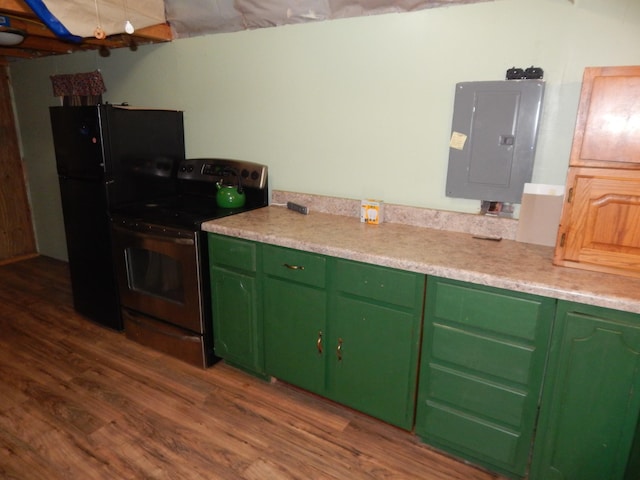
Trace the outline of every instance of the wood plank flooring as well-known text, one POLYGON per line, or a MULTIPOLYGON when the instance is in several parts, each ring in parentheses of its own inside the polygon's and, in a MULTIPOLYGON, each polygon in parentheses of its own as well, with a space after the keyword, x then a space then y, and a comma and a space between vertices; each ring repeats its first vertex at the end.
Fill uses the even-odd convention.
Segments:
POLYGON ((203 371, 129 341, 123 335, 95 325, 73 311, 66 263, 45 257, 35 258, 0 266, 0 479, 35 479, 234 479, 260 480, 283 479, 371 479, 484 480, 500 478, 433 451, 413 435, 323 399, 278 382, 269 384, 221 363, 203 371))

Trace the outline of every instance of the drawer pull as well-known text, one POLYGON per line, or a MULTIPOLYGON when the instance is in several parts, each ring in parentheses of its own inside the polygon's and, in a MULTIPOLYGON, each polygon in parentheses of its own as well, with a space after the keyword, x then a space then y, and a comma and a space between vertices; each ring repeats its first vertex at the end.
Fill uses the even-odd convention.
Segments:
POLYGON ((342 348, 343 340, 344 339, 340 338, 338 339, 338 343, 336 351, 338 361, 342 361, 342 348))
POLYGON ((304 266, 295 265, 291 265, 287 263, 285 263, 282 265, 291 270, 304 270, 304 266))
POLYGON ((318 336, 316 344, 318 353, 321 354, 323 353, 322 336, 323 335, 322 331, 318 331, 318 336))

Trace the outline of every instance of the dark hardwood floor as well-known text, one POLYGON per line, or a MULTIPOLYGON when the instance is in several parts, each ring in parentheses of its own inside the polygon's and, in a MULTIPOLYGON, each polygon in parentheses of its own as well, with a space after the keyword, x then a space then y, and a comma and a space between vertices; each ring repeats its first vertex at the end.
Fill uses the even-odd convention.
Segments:
POLYGON ((356 479, 487 480, 497 477, 434 452, 409 433, 284 384, 263 381, 220 363, 204 371, 132 343, 121 334, 99 327, 73 312, 66 263, 45 257, 39 257, 0 266, 0 479, 252 479, 356 479))

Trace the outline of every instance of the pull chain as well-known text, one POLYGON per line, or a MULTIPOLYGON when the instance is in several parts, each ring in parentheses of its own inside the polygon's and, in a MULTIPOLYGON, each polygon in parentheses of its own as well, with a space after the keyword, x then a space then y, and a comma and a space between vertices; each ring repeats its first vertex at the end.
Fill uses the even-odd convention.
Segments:
POLYGON ((94 35, 96 39, 102 40, 102 39, 106 38, 106 32, 102 29, 100 16, 98 4, 98 0, 95 0, 95 6, 96 14, 97 26, 94 31, 94 35))
POLYGON ((123 0, 123 5, 125 17, 125 24, 124 29, 126 33, 130 35, 134 33, 135 29, 130 20, 128 12, 127 4, 127 0, 123 0))

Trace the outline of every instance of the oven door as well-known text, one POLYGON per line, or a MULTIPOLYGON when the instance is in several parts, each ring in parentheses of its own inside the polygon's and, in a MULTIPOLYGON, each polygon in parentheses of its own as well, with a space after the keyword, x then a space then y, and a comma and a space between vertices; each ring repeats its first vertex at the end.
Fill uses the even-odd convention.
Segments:
POLYGON ((202 307, 201 274, 199 256, 199 239, 198 232, 137 223, 132 221, 121 220, 112 222, 114 261, 122 306, 201 334, 204 332, 202 307))

